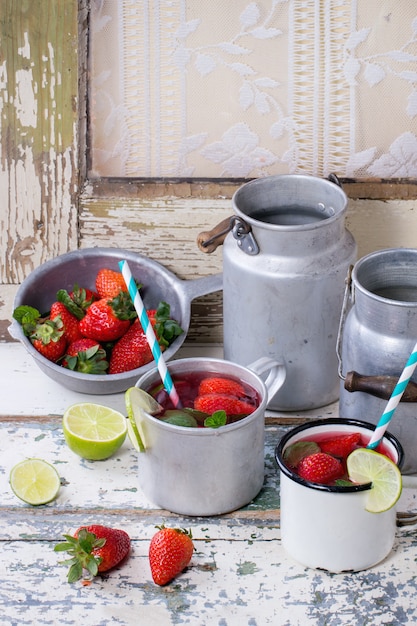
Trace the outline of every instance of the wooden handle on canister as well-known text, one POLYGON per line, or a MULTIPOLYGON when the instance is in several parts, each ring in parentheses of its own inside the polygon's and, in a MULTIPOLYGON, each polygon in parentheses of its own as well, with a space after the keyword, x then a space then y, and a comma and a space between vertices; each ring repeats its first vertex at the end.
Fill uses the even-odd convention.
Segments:
POLYGON ((202 232, 197 236, 197 244, 200 250, 205 253, 211 253, 215 251, 219 245, 222 245, 228 233, 231 229, 231 218, 229 217, 222 221, 211 230, 202 232))
MULTIPOLYGON (((350 371, 346 375, 344 386, 347 391, 352 392, 361 391, 388 401, 399 379, 393 376, 381 376, 383 375, 368 376, 360 374, 354 371, 350 371)), ((401 402, 417 402, 417 384, 410 380, 401 398, 401 402)))

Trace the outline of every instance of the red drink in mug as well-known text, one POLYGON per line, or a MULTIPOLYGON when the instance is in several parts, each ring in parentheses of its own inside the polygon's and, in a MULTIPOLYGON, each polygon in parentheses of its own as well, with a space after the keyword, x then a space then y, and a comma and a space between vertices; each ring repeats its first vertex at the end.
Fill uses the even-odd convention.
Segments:
MULTIPOLYGON (((338 441, 348 441, 347 437, 352 435, 353 448, 366 447, 376 426, 359 420, 336 418, 313 421, 293 429, 284 436, 276 447, 275 455, 280 471, 281 523, 281 538, 284 548, 291 556, 304 565, 334 572, 357 571, 369 568, 384 559, 391 551, 394 541, 396 529, 396 506, 380 513, 373 513, 366 510, 371 483, 363 484, 351 483, 346 472, 346 458, 349 453, 328 449, 338 441), (323 481, 323 475, 314 474, 314 465, 305 462, 309 455, 304 456, 306 444, 311 446, 311 455, 323 455, 334 459, 334 464, 329 463, 329 474, 323 481), (294 453, 298 446, 301 459, 297 459, 294 453)), ((403 449, 398 440, 386 432, 379 450, 400 467, 403 459, 403 449)))

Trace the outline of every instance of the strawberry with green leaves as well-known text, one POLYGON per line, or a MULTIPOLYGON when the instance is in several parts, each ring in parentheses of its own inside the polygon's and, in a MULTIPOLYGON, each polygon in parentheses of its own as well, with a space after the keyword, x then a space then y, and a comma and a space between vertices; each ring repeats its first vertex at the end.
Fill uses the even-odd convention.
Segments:
POLYGON ((163 526, 157 527, 158 531, 153 537, 150 543, 149 550, 149 560, 152 577, 155 583, 161 586, 166 585, 181 573, 189 565, 194 549, 191 531, 187 531, 183 529, 168 528, 163 526))
MULTIPOLYGON (((133 370, 142 366, 152 361, 153 357, 149 344, 140 322, 137 318, 126 333, 114 345, 110 359, 109 374, 115 374, 133 370)), ((166 303, 162 301, 156 310, 148 310, 147 313, 162 351, 172 342, 174 338, 180 335, 183 331, 175 320, 170 319, 170 306, 166 303)))
POLYGON ((21 325, 24 333, 29 339, 36 350, 46 358, 53 362, 58 362, 65 352, 67 344, 67 340, 64 333, 64 325, 60 316, 53 320, 47 318, 42 318, 40 313, 36 308, 25 305, 21 305, 14 310, 13 316, 21 325))
POLYGON ((83 311, 86 311, 93 301, 100 299, 100 296, 95 292, 87 288, 79 287, 78 285, 74 285, 73 289, 69 294, 69 296, 74 303, 83 311))
POLYGON ((110 342, 118 339, 127 332, 132 320, 137 317, 133 304, 127 292, 120 292, 118 296, 110 300, 103 298, 92 303, 88 308, 85 315, 78 325, 83 336, 102 342, 110 342))
POLYGON ((71 343, 67 348, 61 364, 68 369, 79 372, 98 375, 105 374, 108 368, 108 363, 106 359, 106 352, 98 341, 83 337, 71 343))
POLYGON ((83 337, 79 328, 79 321, 77 317, 70 312, 67 308, 64 303, 57 301, 52 304, 50 312, 50 319, 54 320, 59 317, 60 317, 63 323, 64 333, 68 343, 71 343, 83 337))
POLYGON ((125 531, 100 525, 81 526, 73 535, 64 535, 66 541, 58 544, 53 549, 57 552, 68 552, 71 558, 62 563, 70 566, 68 574, 68 582, 72 583, 82 578, 88 581, 99 573, 108 571, 121 563, 129 555, 131 543, 129 535, 125 531))

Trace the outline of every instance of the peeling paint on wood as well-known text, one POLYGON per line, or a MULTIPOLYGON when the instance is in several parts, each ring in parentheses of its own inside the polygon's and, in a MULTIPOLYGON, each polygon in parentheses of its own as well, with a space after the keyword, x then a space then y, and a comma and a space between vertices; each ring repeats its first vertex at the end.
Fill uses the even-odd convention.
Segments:
POLYGON ((1 211, 0 244, 2 255, 0 283, 18 283, 43 261, 77 246, 77 111, 73 108, 77 98, 77 25, 77 7, 75 2, 65 0, 20 2, 1 0, 1 35, 2 47, 0 91, 0 178, 2 202, 7 204, 1 211))
MULTIPOLYGON (((22 346, 2 345, 0 349, 0 381, 4 381, 1 396, 9 394, 16 413, 1 419, 0 460, 0 542, 2 558, 0 577, 1 623, 19 626, 23 623, 44 626, 84 622, 100 626, 116 623, 122 626, 147 625, 234 626, 238 624, 282 626, 366 626, 370 624, 405 625, 417 620, 415 563, 417 556, 417 540, 413 529, 398 529, 394 549, 385 561, 369 570, 353 574, 332 574, 303 567, 285 553, 280 542, 279 477, 273 458, 274 445, 294 422, 266 426, 264 487, 253 503, 231 514, 209 518, 182 517, 159 509, 144 497, 137 482, 137 454, 126 441, 116 455, 107 461, 91 462, 80 459, 65 446, 61 426, 62 402, 74 401, 73 393, 62 388, 40 372, 44 392, 31 396, 39 415, 18 417, 19 410, 30 405, 30 397, 19 400, 22 376, 29 377, 34 364, 18 366, 20 358, 10 359, 10 351, 23 352, 22 346), (88 587, 68 583, 62 557, 53 551, 53 546, 62 539, 62 535, 88 523, 99 523, 125 529, 132 538, 132 553, 122 565, 94 580, 88 587), (189 567, 169 585, 160 588, 152 582, 148 559, 149 542, 160 523, 192 529, 195 550, 189 567), (64 480, 56 502, 35 508, 27 506, 12 494, 8 482, 11 466, 28 455, 44 458, 55 466, 64 480), (6 388, 5 375, 8 358, 11 367, 6 388)), ((405 488, 400 501, 400 510, 417 511, 416 489, 405 488)), ((123 393, 112 398, 122 405, 123 393)))

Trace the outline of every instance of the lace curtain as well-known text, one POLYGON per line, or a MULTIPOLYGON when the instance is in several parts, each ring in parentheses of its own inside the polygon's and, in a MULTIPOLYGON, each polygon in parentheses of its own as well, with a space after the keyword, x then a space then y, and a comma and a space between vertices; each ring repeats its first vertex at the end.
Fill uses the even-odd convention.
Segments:
POLYGON ((127 177, 245 178, 288 173, 306 173, 323 176, 335 171, 341 177, 368 178, 417 177, 417 3, 407 0, 179 0, 91 0, 90 124, 92 176, 127 177))

